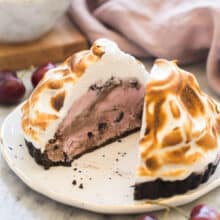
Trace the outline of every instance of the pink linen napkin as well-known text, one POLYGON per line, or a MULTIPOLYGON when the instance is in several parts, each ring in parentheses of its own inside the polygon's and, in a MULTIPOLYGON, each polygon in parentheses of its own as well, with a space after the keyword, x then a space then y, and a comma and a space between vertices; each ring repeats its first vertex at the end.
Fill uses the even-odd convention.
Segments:
POLYGON ((181 64, 192 63, 207 58, 207 76, 210 86, 220 95, 220 0, 73 0, 69 12, 74 21, 86 35, 91 42, 101 37, 105 37, 116 41, 122 49, 136 56, 145 58, 150 57, 159 57, 169 59, 178 59, 181 64))

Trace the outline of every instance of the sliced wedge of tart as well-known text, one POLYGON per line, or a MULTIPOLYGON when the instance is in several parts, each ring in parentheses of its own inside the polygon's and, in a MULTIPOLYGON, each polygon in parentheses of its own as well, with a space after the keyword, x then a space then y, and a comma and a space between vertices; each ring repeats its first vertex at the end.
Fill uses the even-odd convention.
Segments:
POLYGON ((144 105, 143 118, 139 148, 140 155, 135 188, 135 199, 155 199, 184 193, 199 186, 203 182, 207 181, 214 172, 219 161, 220 143, 219 145, 220 123, 220 117, 218 105, 213 99, 201 91, 198 83, 192 74, 181 69, 173 62, 157 59, 151 71, 149 79, 147 83, 144 105))
POLYGON ((30 154, 35 158, 36 162, 42 165, 46 168, 56 165, 70 165, 73 159, 78 157, 84 153, 92 151, 97 148, 140 129, 144 98, 145 86, 148 75, 143 65, 132 56, 121 51, 114 42, 104 39, 99 39, 88 50, 77 53, 70 57, 62 64, 56 68, 48 71, 42 80, 25 103, 22 109, 22 129, 30 154))

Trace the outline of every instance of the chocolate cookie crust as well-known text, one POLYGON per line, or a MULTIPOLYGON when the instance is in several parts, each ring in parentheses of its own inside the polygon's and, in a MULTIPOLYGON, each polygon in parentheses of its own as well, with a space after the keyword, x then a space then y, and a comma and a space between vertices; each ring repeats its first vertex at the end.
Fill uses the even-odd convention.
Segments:
POLYGON ((171 181, 164 181, 160 179, 156 179, 155 181, 145 182, 137 184, 134 187, 134 199, 136 200, 149 199, 154 199, 165 198, 180 194, 183 194, 190 190, 197 188, 199 185, 207 181, 212 174, 214 173, 219 162, 218 160, 217 164, 214 164, 210 163, 207 167, 203 173, 192 173, 190 176, 183 180, 171 181))

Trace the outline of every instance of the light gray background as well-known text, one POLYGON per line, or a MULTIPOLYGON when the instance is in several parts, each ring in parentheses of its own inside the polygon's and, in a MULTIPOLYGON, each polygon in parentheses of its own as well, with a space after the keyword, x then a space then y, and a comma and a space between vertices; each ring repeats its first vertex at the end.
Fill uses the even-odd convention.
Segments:
MULTIPOLYGON (((76 220, 102 220, 106 219, 113 220, 130 220, 137 219, 139 215, 103 215, 90 212, 58 203, 47 198, 31 190, 11 171, 0 154, 0 220, 4 219, 5 220, 69 220, 73 219, 76 220)), ((207 85, 207 81, 205 73, 205 62, 190 66, 183 67, 195 74, 199 82, 202 89, 206 92, 211 95, 219 101, 220 101, 220 97, 216 96, 207 85)), ((220 187, 219 187, 196 201, 192 203, 182 207, 185 211, 189 215, 190 210, 195 204, 204 203, 208 204, 220 210, 220 187)), ((27 92, 26 97, 30 94, 32 87, 30 83, 30 75, 27 70, 25 75, 24 72, 20 73, 27 87, 27 92)), ((2 123, 5 117, 16 106, 6 107, 0 106, 0 124, 2 123)), ((172 210, 167 220, 181 220, 186 219, 172 210)), ((155 215, 161 218, 165 211, 155 212, 155 215)), ((147 69, 150 70, 153 62, 145 62, 147 69)))

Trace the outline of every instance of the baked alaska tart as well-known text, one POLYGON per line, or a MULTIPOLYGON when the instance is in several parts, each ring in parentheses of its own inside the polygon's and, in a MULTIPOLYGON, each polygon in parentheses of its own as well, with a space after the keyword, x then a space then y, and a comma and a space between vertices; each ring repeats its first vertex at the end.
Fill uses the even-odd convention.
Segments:
POLYGON ((135 188, 134 189, 134 197, 136 200, 145 199, 155 199, 172 196, 178 194, 182 194, 197 187, 202 183, 206 182, 215 171, 219 161, 219 155, 220 149, 219 145, 220 123, 220 117, 218 105, 211 97, 202 92, 195 78, 192 74, 181 69, 173 62, 157 59, 151 71, 149 79, 147 83, 145 96, 141 136, 139 144, 139 163, 137 171, 135 188))
POLYGON ((140 129, 144 100, 145 86, 148 75, 143 65, 133 57, 121 51, 115 43, 106 39, 99 39, 91 46, 90 50, 86 50, 75 54, 67 59, 63 64, 47 72, 29 98, 24 104, 22 108, 22 131, 30 154, 34 157, 36 162, 46 168, 52 166, 63 165, 70 166, 73 159, 81 155, 129 134, 140 129))

